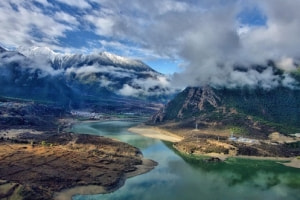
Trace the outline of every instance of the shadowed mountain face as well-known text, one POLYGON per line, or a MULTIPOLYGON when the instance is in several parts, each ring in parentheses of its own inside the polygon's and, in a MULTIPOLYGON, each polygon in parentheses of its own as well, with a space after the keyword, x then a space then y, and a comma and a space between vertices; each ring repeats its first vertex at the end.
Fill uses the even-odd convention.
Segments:
POLYGON ((128 59, 105 52, 97 54, 85 55, 68 55, 55 53, 47 48, 42 48, 36 47, 29 49, 20 48, 16 51, 10 51, 0 48, 0 85, 1 83, 0 95, 55 102, 60 104, 78 106, 93 101, 106 101, 113 98, 130 99, 143 99, 159 101, 165 101, 173 91, 169 88, 169 80, 163 75, 155 71, 141 61, 128 59))
POLYGON ((2 53, 6 51, 4 48, 0 47, 0 53, 2 53))
POLYGON ((263 125, 266 125, 273 128, 272 130, 276 131, 278 129, 288 131, 282 127, 294 127, 293 131, 300 131, 300 90, 294 90, 287 88, 279 87, 269 90, 264 90, 259 88, 253 89, 246 88, 232 89, 220 88, 218 89, 206 86, 207 87, 189 87, 180 93, 152 118, 153 122, 165 122, 174 120, 179 122, 192 121, 202 123, 216 124, 220 127, 235 126, 249 126, 261 129, 263 125))

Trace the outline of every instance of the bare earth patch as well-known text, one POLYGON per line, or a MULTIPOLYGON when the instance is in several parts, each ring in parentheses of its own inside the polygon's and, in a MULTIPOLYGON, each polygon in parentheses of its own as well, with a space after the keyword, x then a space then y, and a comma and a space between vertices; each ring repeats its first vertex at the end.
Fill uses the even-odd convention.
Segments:
POLYGON ((9 139, 18 138, 18 136, 22 135, 20 134, 25 134, 27 133, 35 135, 39 135, 43 133, 44 132, 34 130, 32 129, 7 129, 5 130, 0 130, 0 138, 9 139))
POLYGON ((54 136, 45 142, 33 145, 31 144, 20 144, 4 141, 0 142, 0 179, 7 181, 0 183, 0 196, 5 197, 11 197, 14 195, 18 195, 22 197, 21 199, 52 199, 54 195, 58 195, 56 199, 70 199, 72 195, 81 193, 80 187, 91 190, 96 193, 101 193, 113 190, 121 186, 125 181, 127 174, 137 175, 153 169, 156 163, 148 160, 145 168, 142 156, 138 149, 127 144, 106 138, 87 135, 62 134, 64 135, 54 136), (10 188, 7 184, 11 184, 10 188))
POLYGON ((300 141, 300 138, 296 137, 291 137, 283 135, 277 132, 275 132, 271 134, 270 133, 269 138, 271 142, 276 142, 281 144, 286 143, 290 143, 300 141))

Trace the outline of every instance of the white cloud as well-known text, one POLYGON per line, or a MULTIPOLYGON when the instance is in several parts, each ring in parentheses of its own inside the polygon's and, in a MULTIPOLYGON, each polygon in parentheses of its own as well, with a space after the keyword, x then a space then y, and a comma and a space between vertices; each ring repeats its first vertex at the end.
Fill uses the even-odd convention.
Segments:
POLYGON ((40 59, 38 60, 33 60, 30 64, 29 62, 28 68, 34 69, 39 69, 41 70, 41 74, 39 74, 40 77, 49 76, 47 75, 54 76, 60 75, 62 74, 64 70, 62 69, 53 69, 50 63, 45 60, 40 59))
POLYGON ((65 37, 65 32, 73 30, 73 27, 61 23, 54 20, 52 16, 44 13, 43 10, 35 6, 32 2, 14 1, 15 8, 12 7, 10 3, 5 1, 0 1, 0 22, 1 26, 0 31, 0 40, 7 46, 12 46, 16 47, 21 45, 24 46, 31 46, 35 45, 40 46, 44 46, 44 44, 48 44, 54 46, 59 44, 58 37, 65 37))
POLYGON ((0 61, 1 66, 5 66, 10 63, 15 62, 24 62, 24 56, 18 55, 20 54, 11 55, 11 53, 9 52, 2 52, 4 53, 0 53, 1 60, 0 61))
POLYGON ((251 27, 247 25, 243 26, 240 26, 237 30, 238 35, 241 37, 244 35, 242 34, 247 34, 250 30, 251 32, 251 27))
POLYGON ((133 73, 129 70, 124 69, 112 66, 103 66, 96 64, 94 65, 85 65, 81 67, 71 67, 67 69, 65 73, 68 75, 74 73, 81 79, 83 79, 85 77, 95 73, 105 73, 109 74, 114 77, 121 78, 132 77, 133 75, 133 73))
MULTIPOLYGON (((114 41, 100 40, 99 43, 100 43, 102 47, 101 48, 102 51, 107 51, 107 49, 112 50, 110 51, 116 52, 122 56, 129 57, 135 59, 142 60, 161 59, 166 58, 165 56, 161 56, 153 52, 155 51, 152 50, 147 48, 141 47, 136 47, 129 44, 118 42, 120 41, 114 41)), ((95 49, 95 51, 99 51, 99 49, 95 49)))
POLYGON ((103 2, 114 14, 103 16, 109 18, 111 25, 109 31, 112 37, 129 39, 161 56, 178 57, 186 61, 185 69, 182 73, 173 75, 173 84, 184 86, 188 85, 221 84, 230 86, 237 85, 261 86, 266 88, 278 85, 280 77, 267 70, 261 73, 250 68, 254 64, 266 65, 267 60, 273 59, 276 63, 283 57, 299 58, 300 52, 300 43, 298 38, 300 34, 300 15, 298 11, 300 4, 292 0, 282 1, 278 0, 254 1, 256 2, 246 1, 242 3, 232 1, 224 3, 209 1, 202 1, 197 3, 188 1, 173 1, 167 0, 155 1, 134 1, 124 5, 121 1, 103 2), (266 17, 266 26, 252 26, 248 24, 239 24, 237 16, 246 6, 257 7, 266 17), (234 71, 234 65, 242 65, 247 68, 247 72, 234 71))
POLYGON ((52 7, 52 5, 46 0, 32 0, 39 3, 43 5, 48 7, 52 7))
POLYGON ((187 3, 183 2, 168 0, 164 0, 166 1, 157 1, 154 3, 158 4, 156 6, 158 9, 159 14, 165 14, 165 13, 174 11, 177 12, 183 12, 188 10, 189 9, 189 5, 187 3))
POLYGON ((133 88, 133 87, 127 84, 124 84, 123 88, 119 90, 119 94, 123 95, 124 96, 139 96, 140 93, 143 92, 142 90, 133 88))
POLYGON ((157 76, 159 77, 153 78, 154 77, 143 79, 136 79, 133 81, 133 85, 137 85, 139 87, 144 89, 144 91, 149 91, 149 89, 157 87, 164 88, 170 87, 170 83, 168 79, 166 77, 162 76, 157 76))
POLYGON ((294 63, 294 60, 291 58, 285 58, 287 57, 283 58, 280 60, 279 61, 277 64, 279 68, 285 71, 290 71, 288 72, 296 70, 297 68, 294 63))
POLYGON ((57 1, 73 7, 76 7, 82 9, 87 9, 91 8, 91 5, 87 2, 89 1, 83 0, 55 0, 57 1))
POLYGON ((122 95, 129 96, 150 96, 163 95, 167 95, 175 92, 175 89, 171 87, 170 82, 165 76, 151 76, 153 77, 145 78, 135 78, 130 81, 130 83, 124 84, 122 88, 120 89, 118 93, 122 95))
MULTIPOLYGON (((124 2, 123 0, 56 0, 74 8, 69 10, 62 10, 53 0, 51 4, 45 0, 35 0, 46 6, 52 5, 55 9, 47 11, 35 6, 31 1, 11 0, 10 2, 0 1, 0 41, 7 46, 32 45, 42 46, 46 44, 61 50, 59 38, 66 37, 66 32, 77 30, 89 31, 95 33, 103 38, 100 42, 103 49, 120 50, 123 54, 132 56, 134 54, 141 58, 178 58, 185 61, 183 73, 173 75, 173 83, 180 86, 192 85, 215 84, 231 85, 242 84, 242 80, 249 85, 263 85, 267 87, 276 85, 279 77, 266 72, 261 73, 255 72, 251 69, 252 64, 266 64, 267 60, 273 59, 282 69, 293 70, 292 60, 299 60, 300 54, 300 14, 299 10, 300 1, 290 0, 262 0, 228 1, 219 1, 203 0, 199 1, 159 0, 133 0, 124 2), (247 24, 241 24, 236 17, 246 6, 258 8, 266 18, 266 25, 262 26, 247 24), (233 65, 242 65, 247 68, 246 72, 235 71, 233 65), (91 3, 96 3, 100 5, 92 9, 91 3), (15 4, 14 9, 10 3, 15 4)), ((90 44, 95 50, 98 46, 92 40, 90 44)), ((89 51, 91 47, 86 47, 81 51, 89 51)))
POLYGON ((63 12, 59 11, 61 12, 56 12, 54 16, 57 21, 60 21, 75 25, 79 25, 79 23, 77 19, 76 18, 76 17, 70 15, 64 12, 63 12))
POLYGON ((114 82, 110 80, 106 77, 105 76, 101 76, 99 79, 100 83, 102 87, 111 87, 109 86, 114 84, 114 82))
POLYGON ((96 33, 103 36, 111 36, 113 33, 114 20, 111 18, 107 16, 95 15, 88 15, 84 16, 85 20, 91 24, 91 25, 96 27, 96 33))
POLYGON ((45 59, 29 59, 20 54, 11 52, 3 52, 5 53, 0 53, 0 58, 1 56, 0 62, 0 66, 5 67, 9 64, 14 63, 19 63, 21 67, 20 69, 23 70, 27 69, 34 70, 38 69, 40 70, 39 77, 50 76, 48 75, 54 76, 62 74, 63 70, 64 69, 53 69, 49 62, 45 59))

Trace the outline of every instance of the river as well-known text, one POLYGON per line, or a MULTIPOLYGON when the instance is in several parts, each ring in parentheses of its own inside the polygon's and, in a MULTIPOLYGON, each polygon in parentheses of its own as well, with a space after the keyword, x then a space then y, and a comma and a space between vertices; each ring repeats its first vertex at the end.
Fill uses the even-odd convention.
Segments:
POLYGON ((252 160, 232 158, 222 163, 205 163, 201 158, 181 155, 173 149, 171 144, 154 139, 148 138, 129 132, 127 129, 137 124, 137 122, 119 121, 107 121, 105 122, 90 122, 77 124, 73 126, 72 131, 76 133, 85 133, 110 137, 123 141, 139 148, 145 157, 157 161, 159 164, 155 169, 145 174, 134 177, 127 180, 124 186, 112 193, 107 194, 89 195, 78 195, 73 197, 73 200, 156 200, 169 200, 228 199, 237 199, 250 200, 254 199, 273 200, 300 200, 300 169, 287 167, 272 161, 252 160))

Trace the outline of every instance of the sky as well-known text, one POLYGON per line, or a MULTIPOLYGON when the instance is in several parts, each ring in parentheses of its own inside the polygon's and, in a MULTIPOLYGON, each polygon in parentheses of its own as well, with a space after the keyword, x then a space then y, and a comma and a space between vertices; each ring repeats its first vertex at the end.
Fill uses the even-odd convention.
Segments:
MULTIPOLYGON (((271 59, 281 68, 287 71, 296 70, 299 62, 300 50, 300 11, 300 0, 158 0, 36 0, 0 0, 0 45, 9 49, 34 46, 46 46, 57 52, 70 53, 82 53, 87 54, 97 52, 106 51, 124 56, 142 60, 156 70, 172 77, 174 85, 202 85, 210 83, 232 87, 239 85, 260 85, 266 88, 274 87, 280 83, 279 77, 274 76, 271 69, 260 72, 250 69, 252 64, 264 64, 271 59), (236 71, 234 66, 242 65, 247 69, 242 71, 236 71)), ((288 85, 293 81, 286 75, 284 82, 288 85)))

